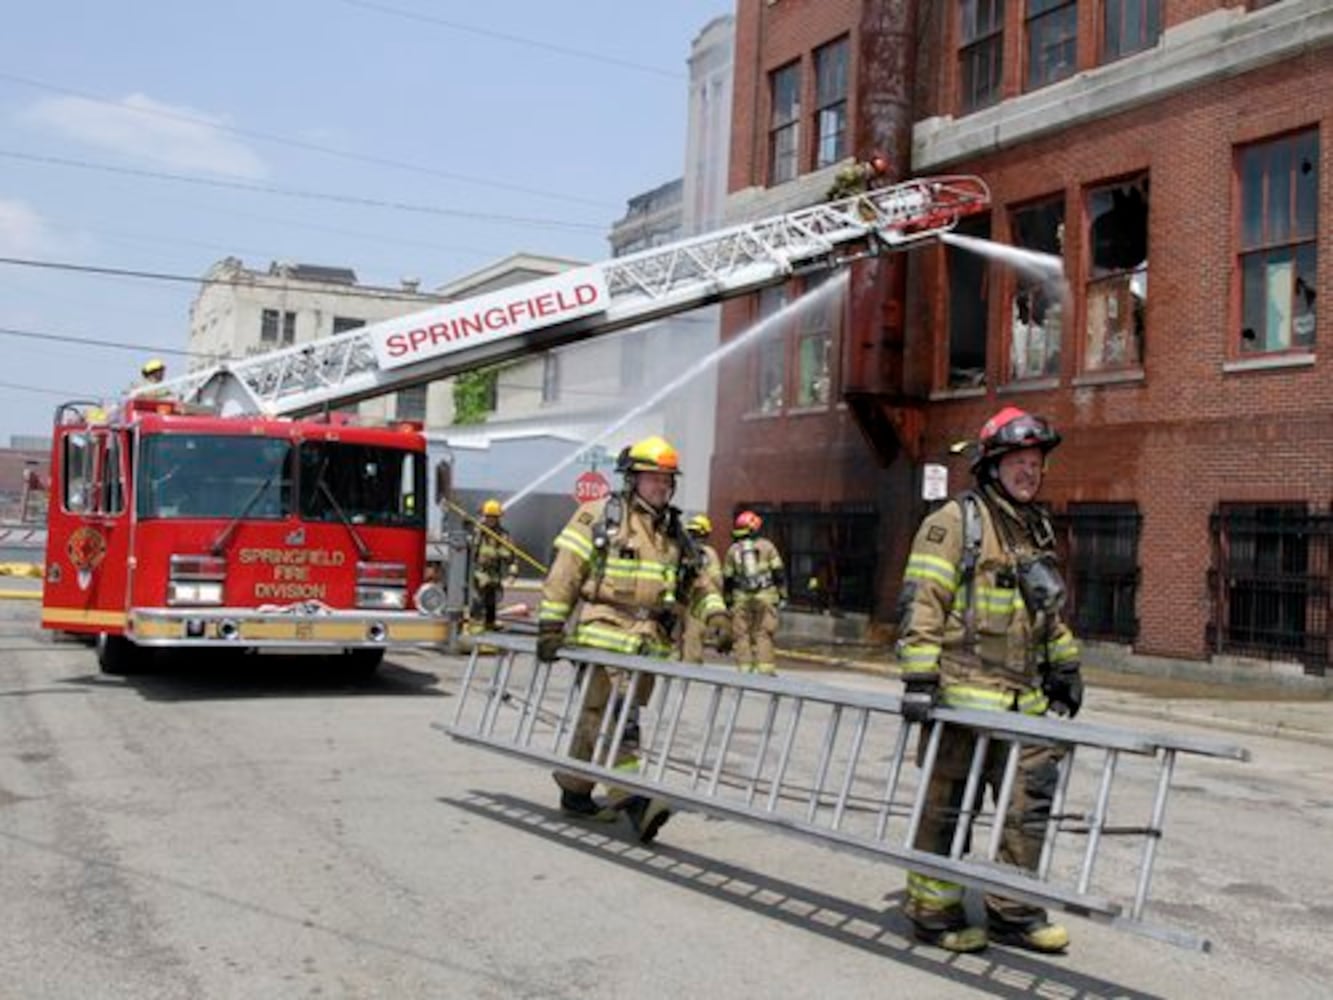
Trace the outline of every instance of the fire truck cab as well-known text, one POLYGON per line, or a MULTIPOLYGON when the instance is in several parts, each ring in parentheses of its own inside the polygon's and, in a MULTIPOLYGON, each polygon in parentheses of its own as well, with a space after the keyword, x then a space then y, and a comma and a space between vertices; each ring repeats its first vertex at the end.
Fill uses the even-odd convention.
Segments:
POLYGON ((425 441, 418 426, 361 427, 340 418, 295 420, 270 416, 226 417, 174 400, 136 397, 109 413, 93 403, 67 403, 56 410, 41 624, 48 629, 95 635, 102 671, 119 674, 145 667, 154 650, 216 647, 251 652, 317 651, 336 657, 335 664, 351 674, 373 674, 388 650, 440 644, 448 637, 441 590, 423 581, 427 498, 425 441))

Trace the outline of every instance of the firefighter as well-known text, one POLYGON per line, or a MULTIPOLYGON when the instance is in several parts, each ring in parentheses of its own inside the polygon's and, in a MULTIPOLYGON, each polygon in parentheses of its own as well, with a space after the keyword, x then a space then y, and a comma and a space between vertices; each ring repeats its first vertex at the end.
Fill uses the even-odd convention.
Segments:
POLYGON ((833 183, 826 194, 826 200, 835 201, 862 194, 887 181, 890 171, 890 162, 887 155, 876 150, 865 161, 854 161, 842 167, 836 172, 833 183))
MULTIPOLYGON (((700 567, 699 572, 707 577, 719 594, 723 589, 722 567, 720 558, 715 549, 707 542, 712 530, 711 519, 702 513, 689 518, 686 529, 696 548, 700 567)), ((680 634, 679 657, 684 662, 702 663, 704 658, 704 643, 706 628, 704 621, 698 614, 691 613, 684 616, 680 634)))
POLYGON ((161 383, 165 378, 166 371, 165 364, 161 359, 153 358, 144 363, 141 369, 142 384, 149 385, 161 383))
MULTIPOLYGON (((952 708, 1076 716, 1083 697, 1078 645, 1061 616, 1064 588, 1054 562, 1052 524, 1046 511, 1033 502, 1042 482, 1047 457, 1061 439, 1045 420, 1009 406, 989 419, 980 431, 973 462, 976 486, 927 516, 917 531, 904 575, 897 656, 905 685, 902 710, 906 722, 926 722, 936 704, 952 708)), ((992 940, 1043 952, 1061 952, 1068 946, 1068 933, 1036 905, 986 894, 987 927, 967 924, 961 885, 916 872, 907 873, 907 909, 918 938, 955 952, 980 951, 992 940)), ((1023 746, 999 853, 1002 862, 1035 871, 1039 860, 1057 776, 1058 756, 1050 747, 1023 746)), ((976 739, 970 729, 944 729, 915 847, 920 850, 948 854, 976 739)), ((990 744, 977 804, 989 784, 997 796, 1010 744, 997 741, 990 744)))
POLYGON ((499 500, 491 498, 484 501, 480 508, 481 520, 474 527, 470 548, 473 592, 471 610, 472 628, 477 631, 494 629, 496 624, 496 607, 502 596, 504 584, 517 576, 518 570, 512 547, 508 541, 508 533, 501 523, 503 509, 499 500))
MULTIPOLYGON (((682 525, 679 511, 670 504, 680 470, 677 451, 661 437, 651 436, 622 449, 616 462, 623 488, 606 498, 581 505, 554 542, 555 554, 541 593, 537 647, 538 660, 551 663, 564 643, 631 655, 668 657, 677 616, 693 612, 705 619, 711 643, 724 650, 730 646, 730 626, 721 594, 690 557, 694 549, 682 525)), ((612 788, 604 804, 593 799, 594 782, 575 775, 557 772, 562 811, 572 815, 606 821, 623 812, 628 817, 640 842, 651 842, 670 814, 666 802, 612 788)), ((631 695, 625 674, 597 666, 584 666, 592 671, 569 753, 577 760, 590 760, 604 710, 631 695)), ((615 767, 629 771, 638 769, 636 721, 624 733, 615 767)), ((650 678, 633 693, 632 712, 648 700, 652 687, 650 678)))
POLYGON ((769 540, 759 536, 763 521, 758 514, 746 509, 736 516, 732 535, 734 540, 727 553, 724 565, 724 591, 732 610, 732 626, 736 647, 736 658, 741 671, 773 676, 777 673, 773 639, 778 626, 778 610, 786 604, 787 592, 784 565, 775 545, 769 540))

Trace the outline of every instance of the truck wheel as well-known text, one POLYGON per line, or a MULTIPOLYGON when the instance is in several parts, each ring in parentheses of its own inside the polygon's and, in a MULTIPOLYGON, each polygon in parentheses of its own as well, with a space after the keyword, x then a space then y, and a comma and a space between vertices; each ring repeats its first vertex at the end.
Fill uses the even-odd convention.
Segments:
POLYGON ((102 672, 111 675, 130 675, 142 669, 146 658, 143 651, 124 636, 99 633, 96 642, 96 647, 99 666, 102 672))
POLYGON ((381 666, 385 653, 385 649, 375 648, 357 648, 344 650, 339 665, 340 669, 349 679, 358 680, 368 680, 375 676, 381 666))

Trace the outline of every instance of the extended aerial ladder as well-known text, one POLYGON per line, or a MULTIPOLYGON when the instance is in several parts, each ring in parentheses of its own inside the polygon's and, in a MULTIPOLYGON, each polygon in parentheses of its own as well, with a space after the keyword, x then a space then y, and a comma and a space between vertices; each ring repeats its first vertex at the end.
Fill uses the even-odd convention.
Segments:
POLYGON ((1191 949, 1210 949, 1203 933, 1154 923, 1148 908, 1154 864, 1165 834, 1166 809, 1177 760, 1183 756, 1248 761, 1248 751, 1218 741, 1007 712, 938 709, 924 732, 902 719, 900 698, 894 693, 793 679, 740 674, 732 667, 687 664, 567 646, 553 664, 536 661, 532 637, 487 632, 478 637, 456 697, 452 721, 439 726, 457 740, 547 767, 667 800, 676 807, 749 822, 941 878, 1071 913, 1191 949), (1024 871, 999 863, 1000 846, 1023 747, 1056 747, 1061 762, 1037 871, 1024 871), (948 855, 935 855, 914 847, 926 807, 926 792, 946 725, 974 732, 976 745, 948 855), (592 759, 582 762, 569 754, 573 735, 597 668, 617 670, 624 684, 602 711, 592 759), (982 802, 981 775, 990 744, 1006 747, 1006 764, 994 804, 982 802), (640 768, 631 772, 613 765, 636 730, 640 768), (631 708, 637 701, 647 701, 637 718, 631 708))
POLYGON ((939 236, 965 216, 989 209, 989 191, 980 179, 964 175, 916 179, 779 216, 735 226, 473 298, 451 302, 314 341, 207 368, 137 391, 213 405, 224 414, 299 416, 341 406, 527 354, 641 324, 759 290, 786 280, 792 273, 839 266, 858 258, 939 236))

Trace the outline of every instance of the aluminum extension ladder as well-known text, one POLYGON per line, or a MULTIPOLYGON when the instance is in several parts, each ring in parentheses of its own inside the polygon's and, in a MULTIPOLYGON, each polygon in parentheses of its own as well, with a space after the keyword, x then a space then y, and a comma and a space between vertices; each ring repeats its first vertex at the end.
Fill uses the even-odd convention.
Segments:
POLYGON ((1059 909, 1187 948, 1208 951, 1210 942, 1187 931, 1143 920, 1177 754, 1248 760, 1248 750, 1212 741, 1010 713, 936 710, 919 753, 912 726, 902 719, 898 696, 781 677, 745 675, 730 667, 693 665, 567 646, 551 665, 536 661, 532 637, 486 632, 478 635, 459 690, 452 724, 438 726, 457 740, 671 801, 674 806, 762 824, 972 887, 1059 909), (1035 874, 996 862, 1003 825, 1023 745, 1064 749, 1039 864, 1035 874), (926 790, 946 724, 975 731, 975 750, 948 857, 912 848, 925 808, 926 790), (585 663, 621 670, 623 698, 612 698, 604 712, 591 761, 572 760, 568 751, 592 676, 585 663), (637 693, 650 682, 654 691, 641 712, 638 773, 613 770, 637 693), (1008 743, 1007 762, 994 808, 987 808, 976 794, 989 743, 1008 743), (1137 810, 1147 818, 1125 825, 1111 822, 1113 784, 1126 754, 1147 780, 1120 782, 1117 808, 1137 810), (967 855, 971 834, 984 831, 980 850, 967 855))

